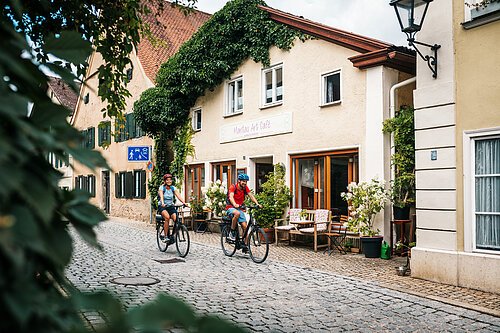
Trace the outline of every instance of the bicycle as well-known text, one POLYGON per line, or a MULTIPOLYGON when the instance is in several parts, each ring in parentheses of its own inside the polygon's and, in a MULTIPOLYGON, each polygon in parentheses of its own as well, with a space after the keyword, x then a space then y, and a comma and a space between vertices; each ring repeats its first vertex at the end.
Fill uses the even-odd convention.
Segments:
POLYGON ((179 206, 176 206, 177 212, 177 219, 171 227, 169 222, 169 228, 172 228, 169 241, 165 242, 166 235, 164 227, 164 220, 161 214, 156 213, 156 232, 157 244, 160 251, 165 252, 169 246, 175 242, 177 251, 180 257, 185 258, 189 252, 190 246, 190 239, 187 227, 183 223, 183 212, 182 208, 188 206, 183 205, 179 206))
MULTIPOLYGON (((222 249, 225 255, 230 257, 234 255, 236 251, 241 249, 245 253, 245 240, 248 235, 248 245, 247 249, 251 259, 256 263, 261 263, 265 261, 268 255, 269 249, 269 244, 265 233, 262 228, 259 227, 256 221, 253 217, 252 210, 258 208, 258 206, 246 206, 249 210, 249 219, 247 222, 247 227, 242 237, 239 234, 239 228, 236 228, 236 235, 235 240, 232 240, 228 237, 231 230, 231 218, 227 216, 223 218, 223 222, 221 224, 221 243, 222 249)), ((245 206, 241 206, 242 210, 244 210, 245 206)))

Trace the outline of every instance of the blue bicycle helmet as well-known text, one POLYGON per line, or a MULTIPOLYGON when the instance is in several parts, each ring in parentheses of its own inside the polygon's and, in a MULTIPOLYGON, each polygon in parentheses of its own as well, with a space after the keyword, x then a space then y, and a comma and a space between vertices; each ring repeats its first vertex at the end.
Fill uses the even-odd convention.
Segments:
POLYGON ((248 181, 249 180, 249 176, 247 174, 243 173, 238 175, 238 180, 248 181))

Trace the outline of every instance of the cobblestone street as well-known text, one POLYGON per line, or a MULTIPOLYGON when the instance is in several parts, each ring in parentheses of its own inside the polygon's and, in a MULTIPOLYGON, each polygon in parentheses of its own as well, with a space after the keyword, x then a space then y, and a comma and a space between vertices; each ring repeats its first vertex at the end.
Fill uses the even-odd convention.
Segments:
MULTIPOLYGON (((304 332, 385 332, 500 332, 500 318, 495 315, 498 310, 498 296, 484 293, 482 303, 467 308, 451 305, 462 300, 452 300, 448 304, 425 297, 417 296, 418 290, 410 294, 386 287, 396 280, 379 283, 370 274, 364 279, 356 274, 345 274, 326 269, 324 262, 329 260, 333 265, 341 260, 348 266, 354 262, 348 256, 315 254, 311 249, 303 249, 311 258, 309 265, 302 263, 300 259, 286 261, 287 246, 270 248, 270 256, 264 264, 254 264, 250 258, 239 251, 231 258, 224 256, 218 243, 218 234, 192 235, 191 250, 184 262, 161 264, 154 260, 177 258, 174 244, 164 254, 157 250, 154 231, 151 226, 128 223, 117 219, 100 224, 97 237, 104 247, 103 252, 90 248, 77 237, 73 261, 67 270, 67 276, 76 287, 84 291, 93 291, 105 288, 116 294, 129 307, 152 300, 160 292, 165 292, 183 299, 201 313, 212 313, 235 322, 251 331, 304 332), (111 283, 112 278, 139 276, 157 278, 161 282, 148 286, 128 286, 111 283), (484 308, 489 306, 491 314, 475 311, 469 308, 484 308), (209 241, 199 241, 202 237, 209 241)), ((372 261, 373 266, 382 263, 393 269, 395 261, 384 262, 378 259, 372 261)), ((408 285, 413 279, 407 277, 397 277, 393 270, 395 276, 408 285)), ((88 318, 95 324, 99 318, 88 318)))

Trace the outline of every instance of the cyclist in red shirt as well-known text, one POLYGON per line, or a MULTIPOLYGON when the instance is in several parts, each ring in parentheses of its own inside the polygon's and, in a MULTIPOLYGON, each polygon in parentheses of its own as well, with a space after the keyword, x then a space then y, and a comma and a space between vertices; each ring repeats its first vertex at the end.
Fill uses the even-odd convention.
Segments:
POLYGON ((254 195, 251 192, 247 184, 249 177, 247 174, 239 174, 237 184, 233 184, 229 187, 228 194, 226 209, 229 216, 232 217, 231 231, 229 237, 230 239, 235 240, 236 234, 237 223, 240 223, 244 232, 246 230, 247 224, 246 217, 244 213, 240 208, 243 204, 246 195, 248 195, 252 201, 260 207, 261 207, 254 195))

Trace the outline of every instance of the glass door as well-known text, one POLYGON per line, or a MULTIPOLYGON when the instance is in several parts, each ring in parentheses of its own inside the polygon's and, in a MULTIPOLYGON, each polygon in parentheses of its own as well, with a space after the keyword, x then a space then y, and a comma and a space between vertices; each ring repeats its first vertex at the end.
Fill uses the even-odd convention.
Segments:
POLYGON ((296 185, 295 198, 295 206, 304 209, 310 209, 325 208, 325 168, 324 157, 319 157, 317 158, 310 158, 296 159, 295 162, 296 185))

